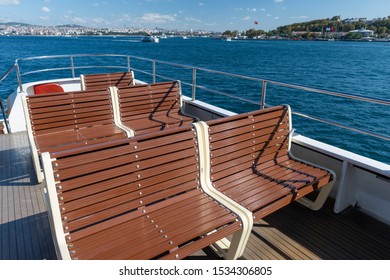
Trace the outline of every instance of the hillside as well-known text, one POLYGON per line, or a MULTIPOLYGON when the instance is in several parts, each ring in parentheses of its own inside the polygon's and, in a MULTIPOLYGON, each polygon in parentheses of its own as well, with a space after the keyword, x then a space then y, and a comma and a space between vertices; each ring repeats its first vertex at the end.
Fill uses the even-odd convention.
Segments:
POLYGON ((4 23, 0 23, 0 25, 7 26, 31 26, 30 24, 15 22, 6 22, 4 23))
POLYGON ((343 19, 339 16, 335 16, 331 18, 315 20, 306 22, 296 23, 289 25, 282 26, 278 27, 276 31, 280 34, 290 34, 293 32, 348 32, 352 30, 366 28, 372 30, 379 35, 385 34, 390 31, 390 16, 383 18, 379 18, 368 20, 365 18, 353 18, 343 19))
POLYGON ((321 19, 281 26, 274 30, 269 31, 250 29, 240 33, 238 30, 230 31, 232 30, 227 30, 221 34, 225 37, 234 37, 241 36, 249 38, 255 38, 260 39, 265 38, 282 37, 302 39, 331 38, 335 39, 358 40, 362 38, 360 32, 348 33, 353 30, 366 29, 374 31, 376 38, 384 38, 389 37, 390 29, 390 16, 386 17, 369 20, 365 18, 353 18, 343 19, 339 16, 335 16, 331 18, 321 19))

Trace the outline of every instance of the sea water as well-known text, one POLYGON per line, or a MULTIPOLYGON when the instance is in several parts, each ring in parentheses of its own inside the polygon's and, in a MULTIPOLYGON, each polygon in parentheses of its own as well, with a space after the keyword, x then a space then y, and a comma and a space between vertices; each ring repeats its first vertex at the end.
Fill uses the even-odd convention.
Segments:
MULTIPOLYGON (((91 37, 72 37, 0 36, 0 77, 12 66, 16 58, 39 56, 81 54, 98 54, 107 53, 131 55, 189 65, 287 83, 290 83, 368 97, 390 100, 390 44, 386 42, 355 42, 285 41, 234 41, 229 42, 210 38, 192 38, 185 40, 178 38, 161 39, 159 43, 142 43, 140 37, 103 36, 91 37)), ((289 104, 296 112, 384 135, 390 136, 390 107, 322 95, 316 93, 300 91, 269 85, 267 89, 267 105, 289 104)), ((313 121, 308 121, 294 115, 293 124, 296 132, 324 142, 390 164, 390 142, 313 121)), ((234 79, 226 79, 216 75, 198 73, 199 83, 215 87, 228 94, 260 102, 261 84, 234 79)), ((232 101, 232 98, 222 96, 216 97, 200 90, 197 93, 197 99, 213 103, 226 109, 238 112, 256 110, 258 106, 242 102, 232 101)), ((16 87, 15 75, 13 73, 0 84, 0 95, 4 102, 16 87)), ((191 81, 191 74, 178 79, 191 81)))

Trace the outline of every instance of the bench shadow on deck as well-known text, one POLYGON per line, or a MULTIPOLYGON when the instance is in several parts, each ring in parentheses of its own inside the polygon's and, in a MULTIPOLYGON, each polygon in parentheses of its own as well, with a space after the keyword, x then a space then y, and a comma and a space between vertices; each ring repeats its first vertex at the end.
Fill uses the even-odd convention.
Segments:
POLYGON ((49 222, 45 205, 42 184, 36 184, 31 158, 30 150, 26 133, 17 133, 10 135, 1 135, 0 144, 0 234, 0 259, 4 260, 8 259, 12 260, 16 260, 20 259, 25 260, 55 259, 56 257, 50 231, 49 222))
MULTIPOLYGON (((337 215, 332 212, 332 201, 328 201, 324 208, 317 212, 309 210, 296 203, 287 206, 256 223, 244 254, 240 259, 334 259, 390 259, 390 227, 371 218, 354 209, 349 209, 337 215)), ((24 132, 10 135, 2 135, 0 141, 0 234, 0 259, 25 259, 55 259, 56 257, 52 240, 44 197, 42 184, 36 185, 27 136, 24 132)), ((210 248, 187 259, 219 259, 210 248)))
POLYGON ((245 259, 284 259, 288 260, 293 259, 303 260, 308 259, 347 260, 390 260, 390 227, 371 218, 356 209, 350 208, 338 214, 333 213, 333 202, 330 198, 324 207, 318 212, 311 211, 296 203, 290 205, 266 217, 255 225, 243 257, 245 259))

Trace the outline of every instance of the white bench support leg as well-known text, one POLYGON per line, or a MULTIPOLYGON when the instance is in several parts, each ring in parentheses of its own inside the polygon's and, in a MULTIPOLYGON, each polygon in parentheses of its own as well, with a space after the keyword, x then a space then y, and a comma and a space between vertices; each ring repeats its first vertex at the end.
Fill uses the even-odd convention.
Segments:
POLYGON ((314 211, 317 211, 321 209, 325 202, 328 197, 329 194, 335 181, 334 179, 326 185, 321 188, 317 197, 314 201, 309 199, 305 197, 303 197, 297 200, 297 202, 314 211))

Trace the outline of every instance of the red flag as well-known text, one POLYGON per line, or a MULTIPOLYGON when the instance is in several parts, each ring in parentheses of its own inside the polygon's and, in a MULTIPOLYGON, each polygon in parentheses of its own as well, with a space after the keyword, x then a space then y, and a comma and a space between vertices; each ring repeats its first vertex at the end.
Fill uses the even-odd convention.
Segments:
POLYGON ((260 23, 258 21, 254 21, 255 26, 256 25, 260 23))

